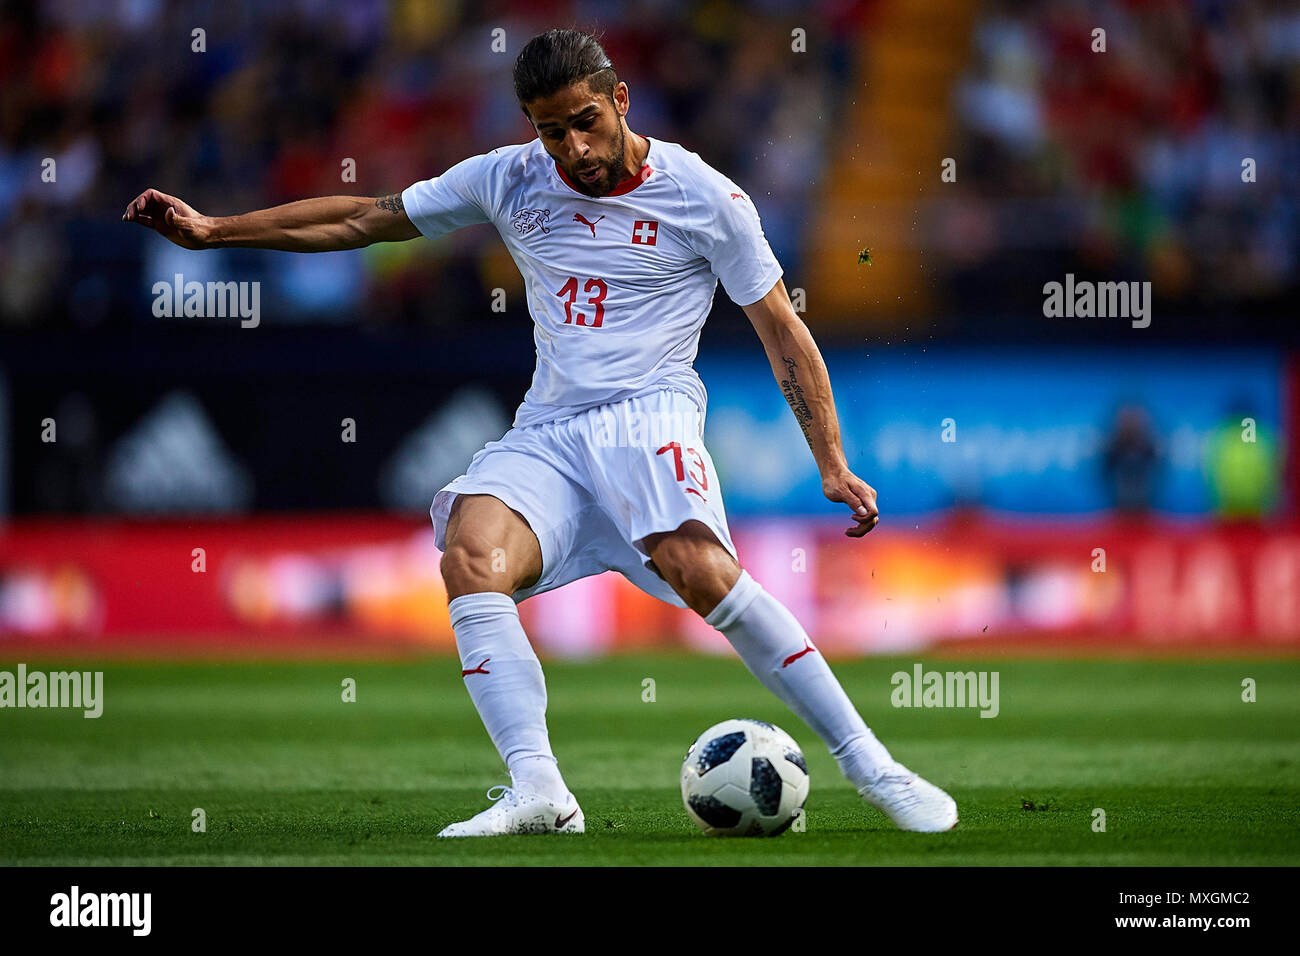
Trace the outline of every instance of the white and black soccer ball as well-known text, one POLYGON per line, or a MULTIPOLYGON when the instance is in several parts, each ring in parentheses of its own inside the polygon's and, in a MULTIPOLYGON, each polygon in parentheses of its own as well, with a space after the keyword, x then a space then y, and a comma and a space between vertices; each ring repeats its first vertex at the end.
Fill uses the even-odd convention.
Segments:
POLYGON ((708 836, 755 836, 780 834, 791 825, 808 797, 810 783, 806 763, 800 748, 788 734, 768 722, 750 719, 728 719, 706 730, 688 749, 681 772, 682 796, 687 812, 708 836))

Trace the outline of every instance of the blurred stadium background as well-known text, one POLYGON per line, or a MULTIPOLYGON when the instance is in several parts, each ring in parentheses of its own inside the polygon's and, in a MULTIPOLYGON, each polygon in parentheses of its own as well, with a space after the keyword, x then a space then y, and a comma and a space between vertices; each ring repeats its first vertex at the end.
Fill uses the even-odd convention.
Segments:
MULTIPOLYGON (((908 2, 901 0, 729 3, 295 1, 282 3, 6 2, 0 34, 0 637, 8 658, 24 653, 423 652, 454 648, 427 510, 435 491, 508 427, 535 359, 521 280, 490 226, 443 238, 316 256, 247 250, 189 253, 118 219, 128 200, 152 185, 219 216, 321 194, 395 192, 472 154, 533 136, 512 97, 510 66, 526 39, 554 25, 596 25, 631 96, 634 131, 685 144, 748 190, 829 365, 851 465, 879 491, 882 525, 862 542, 843 538, 841 508, 823 500, 814 464, 743 313, 719 291, 697 362, 711 399, 707 430, 743 562, 834 655, 960 649, 1295 652, 1300 647, 1299 364, 1294 353, 1300 206, 1300 10, 1284 1, 908 2), (1043 316, 1044 283, 1077 279, 1152 282, 1151 322, 1043 316), (180 273, 189 281, 260 281, 262 321, 155 317, 153 286, 180 273), (1106 52, 1092 52, 1094 28, 1106 30, 1106 52)), ((692 615, 653 601, 611 572, 523 603, 524 624, 544 655, 577 656, 656 646, 727 652, 723 638, 692 615)))

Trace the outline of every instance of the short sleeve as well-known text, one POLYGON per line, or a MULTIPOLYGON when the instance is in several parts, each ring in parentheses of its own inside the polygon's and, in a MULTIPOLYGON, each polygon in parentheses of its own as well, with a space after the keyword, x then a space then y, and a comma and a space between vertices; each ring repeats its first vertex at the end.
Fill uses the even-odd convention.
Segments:
POLYGON ((704 192, 705 208, 696 210, 694 236, 696 249, 709 263, 728 295, 737 305, 746 306, 756 302, 769 292, 783 273, 764 234, 759 216, 748 195, 723 177, 719 184, 709 186, 704 192))
POLYGON ((402 200, 407 215, 423 236, 434 239, 465 226, 489 222, 491 205, 486 201, 493 173, 490 153, 467 158, 452 166, 441 175, 413 184, 402 192, 402 200))

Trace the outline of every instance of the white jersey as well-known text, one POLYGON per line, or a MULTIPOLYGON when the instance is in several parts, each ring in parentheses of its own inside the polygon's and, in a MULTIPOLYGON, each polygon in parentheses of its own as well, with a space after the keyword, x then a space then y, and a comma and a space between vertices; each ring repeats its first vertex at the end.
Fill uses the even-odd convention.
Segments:
POLYGON ((762 299, 782 275, 750 198, 736 184, 680 145, 651 139, 642 172, 599 199, 578 192, 538 139, 465 159, 437 177, 409 186, 402 196, 407 215, 425 237, 436 238, 466 225, 489 222, 496 226, 525 281, 529 311, 534 322, 537 363, 531 386, 516 414, 515 427, 566 418, 589 408, 673 387, 688 393, 704 412, 708 396, 692 364, 719 279, 731 299, 742 307, 762 299))

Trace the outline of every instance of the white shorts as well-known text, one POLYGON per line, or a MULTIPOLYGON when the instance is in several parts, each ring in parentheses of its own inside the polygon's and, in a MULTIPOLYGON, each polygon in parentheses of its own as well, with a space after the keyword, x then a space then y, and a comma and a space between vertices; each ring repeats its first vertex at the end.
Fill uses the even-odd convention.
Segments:
POLYGON ((437 547, 445 552, 448 517, 456 494, 491 494, 525 518, 540 542, 543 568, 538 582, 511 595, 516 602, 606 570, 618 570, 642 591, 680 608, 687 605, 652 568, 642 540, 651 534, 674 531, 691 518, 703 522, 734 557, 738 556, 727 526, 717 475, 702 439, 703 414, 692 398, 668 387, 650 394, 592 408, 566 419, 513 428, 475 454, 465 474, 448 483, 436 496, 430 509, 437 547))

